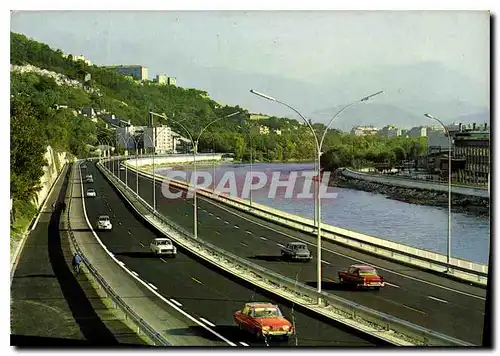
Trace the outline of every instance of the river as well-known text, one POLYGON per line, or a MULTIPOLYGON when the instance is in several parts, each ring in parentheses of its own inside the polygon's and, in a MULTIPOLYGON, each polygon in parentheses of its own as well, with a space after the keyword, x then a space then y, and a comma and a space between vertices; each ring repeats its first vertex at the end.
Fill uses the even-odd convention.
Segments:
MULTIPOLYGON (((446 208, 410 204, 404 202, 388 199, 383 195, 375 193, 336 187, 328 187, 328 193, 336 193, 336 198, 322 199, 322 222, 342 228, 419 248, 446 254, 447 244, 447 226, 448 212, 446 208)), ((460 213, 452 213, 452 257, 488 264, 490 232, 489 218, 460 213)), ((298 178, 292 198, 285 198, 285 188, 278 188, 274 198, 269 198, 270 179, 264 187, 251 193, 253 201, 307 218, 313 219, 314 199, 297 199, 297 193, 302 191, 303 179, 298 178)), ((280 172, 282 180, 289 176, 290 172, 299 172, 312 170, 312 163, 257 163, 253 165, 253 172, 262 172, 271 178, 273 172, 280 172)), ((243 178, 250 167, 250 164, 232 163, 215 164, 215 182, 219 182, 224 173, 234 171, 239 193, 243 184, 243 178)), ((204 164, 197 167, 199 171, 213 172, 213 164, 204 164)), ((168 170, 164 168, 155 171, 159 174, 165 175, 168 170)), ((187 165, 181 169, 191 172, 192 165, 187 165)))

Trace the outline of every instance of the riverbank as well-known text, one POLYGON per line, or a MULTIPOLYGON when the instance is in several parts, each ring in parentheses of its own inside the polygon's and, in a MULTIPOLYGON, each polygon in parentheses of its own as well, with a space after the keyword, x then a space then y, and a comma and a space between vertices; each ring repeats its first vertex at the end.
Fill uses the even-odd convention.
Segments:
MULTIPOLYGON (((340 174, 331 175, 329 185, 334 186, 365 191, 372 192, 384 195, 388 198, 413 204, 422 205, 443 207, 448 208, 448 193, 427 190, 397 187, 344 176, 340 174)), ((452 212, 468 213, 480 216, 490 216, 490 204, 489 199, 462 195, 458 194, 452 194, 452 212)))

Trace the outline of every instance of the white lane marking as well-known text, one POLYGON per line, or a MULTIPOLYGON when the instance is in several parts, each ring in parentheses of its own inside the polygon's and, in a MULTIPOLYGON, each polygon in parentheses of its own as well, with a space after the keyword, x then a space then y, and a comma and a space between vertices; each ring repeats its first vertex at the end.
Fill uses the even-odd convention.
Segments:
POLYGON ((243 342, 239 342, 242 346, 249 347, 249 345, 247 343, 243 342))
POLYGON ((428 296, 428 298, 444 303, 449 303, 448 301, 437 298, 432 296, 428 296))
POLYGON ((109 251, 109 255, 112 257, 114 257, 114 254, 110 252, 109 251))
POLYGON ((422 314, 425 315, 426 315, 426 313, 418 309, 413 308, 404 304, 399 303, 392 300, 375 296, 375 298, 378 298, 385 301, 395 305, 397 305, 408 309, 422 314))
POLYGON ((212 327, 215 327, 216 325, 205 319, 201 317, 199 319, 206 323, 208 325, 212 327))
POLYGON ((240 228, 236 225, 233 226, 237 229, 238 229, 240 228))
POLYGON ((147 283, 155 290, 159 289, 151 283, 147 283))
POLYGON ((248 245, 242 242, 240 242, 240 244, 246 247, 248 247, 248 245))
POLYGON ((174 299, 171 298, 170 301, 177 305, 177 306, 182 307, 182 304, 174 299))
POLYGON ((207 212, 206 209, 203 209, 203 212, 207 212))
MULTIPOLYGON (((125 264, 121 261, 117 260, 117 262, 120 266, 124 266, 125 264)), ((114 255, 106 249, 106 251, 113 259, 114 257, 114 255)))
POLYGON ((131 235, 131 234, 130 230, 127 231, 128 233, 129 234, 131 235))
POLYGON ((120 222, 117 223, 121 226, 123 224, 120 222))
POLYGON ((251 234, 253 233, 247 230, 246 232, 247 234, 251 234))
POLYGON ((330 265, 332 263, 322 260, 321 261, 322 263, 330 265))
POLYGON ((229 222, 227 221, 223 222, 226 224, 229 224, 229 222))
POLYGON ((217 233, 215 234, 220 234, 220 232, 218 231, 214 231, 217 233))
POLYGON ((267 241, 267 238, 261 236, 260 239, 265 240, 263 241, 267 241))
POLYGON ((216 216, 217 220, 221 220, 221 218, 217 216, 217 218, 216 216))
MULTIPOLYGON (((486 300, 486 298, 478 296, 465 292, 457 290, 430 282, 414 277, 403 274, 390 269, 381 267, 358 259, 352 257, 326 248, 322 248, 322 250, 335 254, 359 263, 370 265, 377 269, 385 271, 396 275, 439 288, 474 298, 482 300, 486 300)), ((253 220, 240 215, 238 215, 234 212, 224 207, 217 203, 211 201, 207 198, 199 198, 217 207, 230 213, 235 216, 272 231, 288 237, 315 247, 315 244, 292 235, 283 232, 253 220)))
MULTIPOLYGON (((197 319, 180 308, 157 292, 147 283, 138 277, 133 275, 124 265, 120 265, 129 275, 143 285, 154 294, 161 300, 180 313, 203 328, 219 338, 231 346, 238 346, 214 330, 208 327, 197 319)), ((99 238, 89 221, 88 216, 86 211, 85 200, 83 196, 83 184, 81 184, 81 188, 82 204, 84 214, 86 222, 93 234, 96 239, 103 249, 109 254, 107 248, 99 238)), ((78 166, 79 170, 80 181, 82 181, 82 175, 81 170, 78 166)), ((118 260, 114 256, 110 258, 112 258, 116 263, 120 264, 118 260)), ((128 199, 124 196, 131 206, 133 206, 128 199)))
POLYGON ((278 246, 284 248, 285 246, 279 243, 277 243, 278 246))
POLYGON ((200 284, 204 284, 202 282, 193 277, 191 277, 192 280, 200 284))
POLYGON ((387 282, 384 282, 385 285, 388 285, 393 287, 400 288, 400 286, 387 282))
POLYGON ((209 216, 213 216, 213 213, 209 213, 209 216))
POLYGON ((136 271, 132 271, 130 272, 136 276, 138 276, 138 273, 134 272, 136 271))
POLYGON ((141 242, 139 242, 142 247, 144 247, 144 244, 141 242))
POLYGON ((167 261, 165 259, 161 258, 159 259, 165 263, 167 263, 167 261))

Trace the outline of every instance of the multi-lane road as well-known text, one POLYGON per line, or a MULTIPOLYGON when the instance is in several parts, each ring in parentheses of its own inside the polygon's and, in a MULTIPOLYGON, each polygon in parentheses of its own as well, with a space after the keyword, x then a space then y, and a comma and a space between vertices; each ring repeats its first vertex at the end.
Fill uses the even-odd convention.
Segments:
MULTIPOLYGON (((323 289, 329 292, 354 301, 366 306, 439 332, 479 345, 481 344, 484 319, 485 299, 486 293, 484 289, 404 266, 342 247, 330 242, 323 242, 322 264, 323 268, 323 289), (341 287, 337 282, 337 271, 359 262, 374 265, 389 283, 379 292, 349 290, 341 287)), ((316 263, 293 263, 280 261, 280 247, 290 241, 305 241, 315 255, 316 250, 314 237, 281 226, 211 201, 198 195, 198 236, 203 239, 228 251, 281 274, 311 285, 316 285, 316 263)), ((156 187, 156 204, 158 211, 189 231, 193 231, 193 200, 182 197, 178 199, 167 199, 162 195, 161 180, 156 187)), ((152 182, 149 178, 139 177, 139 194, 152 205, 153 192, 152 182)), ((127 181, 132 190, 136 190, 136 174, 129 171, 127 181)), ((120 178, 125 182, 125 171, 119 171, 120 178)))
MULTIPOLYGON (((380 345, 380 342, 371 339, 327 320, 320 320, 306 311, 295 308, 289 303, 283 300, 274 300, 272 295, 263 294, 250 285, 243 285, 229 276, 223 275, 217 270, 205 264, 185 251, 179 250, 177 257, 172 259, 154 257, 149 252, 149 242, 158 235, 150 228, 144 225, 129 209, 94 164, 88 164, 81 174, 91 173, 94 177, 94 183, 85 184, 85 189, 91 187, 97 191, 96 198, 84 198, 89 221, 94 224, 100 214, 110 215, 114 230, 98 233, 101 240, 114 255, 143 280, 150 284, 156 291, 231 341, 240 346, 266 346, 265 342, 257 341, 251 336, 238 330, 233 319, 233 313, 247 302, 254 301, 276 301, 287 318, 295 324, 297 334, 287 342, 272 340, 268 341, 270 346, 292 346, 355 347, 380 345)), ((186 330, 174 330, 169 332, 182 333, 186 330)), ((206 333, 208 337, 215 337, 206 333)))

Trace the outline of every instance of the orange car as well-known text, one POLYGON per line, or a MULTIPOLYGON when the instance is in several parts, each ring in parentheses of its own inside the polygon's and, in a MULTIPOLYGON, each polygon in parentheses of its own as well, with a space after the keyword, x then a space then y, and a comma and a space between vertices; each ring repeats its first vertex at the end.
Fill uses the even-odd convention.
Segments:
POLYGON ((340 283, 345 284, 350 284, 357 287, 366 288, 373 288, 377 290, 384 286, 385 283, 383 277, 378 275, 377 271, 373 267, 364 265, 351 265, 346 272, 338 272, 340 283))
POLYGON ((286 338, 293 334, 294 331, 293 326, 282 314, 278 306, 271 303, 255 302, 250 303, 246 303, 244 309, 234 312, 234 317, 235 321, 241 330, 245 330, 253 334, 258 338, 265 336, 278 336, 286 338))

